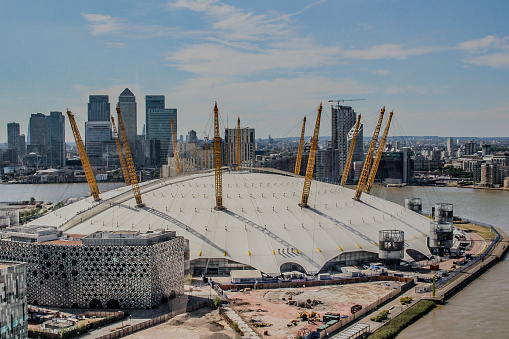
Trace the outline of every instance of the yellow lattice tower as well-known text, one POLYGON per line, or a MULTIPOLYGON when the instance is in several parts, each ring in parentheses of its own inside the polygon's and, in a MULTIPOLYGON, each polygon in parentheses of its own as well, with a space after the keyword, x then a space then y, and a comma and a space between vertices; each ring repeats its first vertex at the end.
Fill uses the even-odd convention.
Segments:
POLYGON ((118 118, 119 127, 126 159, 130 177, 130 179, 134 194, 137 206, 142 208, 144 205, 142 200, 137 177, 135 169, 130 150, 130 148, 122 118, 120 109, 117 105, 116 109, 118 118))
POLYGON ((238 117, 238 122, 236 132, 236 163, 237 171, 239 171, 242 163, 241 154, 241 134, 240 121, 240 117, 238 117))
POLYGON ((67 109, 67 113, 71 126, 76 143, 80 157, 81 162, 86 176, 86 178, 90 188, 92 196, 93 196, 95 201, 100 200, 99 191, 96 180, 87 155, 85 148, 75 121, 74 116, 71 111, 67 109))
POLYGON ((373 158, 373 154, 377 143, 378 137, 382 122, 385 110, 386 107, 382 108, 380 116, 375 130, 368 150, 368 153, 365 160, 362 171, 361 176, 358 183, 354 200, 360 200, 361 195, 366 183, 373 158))
POLYGON ((385 130, 379 145, 378 148, 376 156, 364 191, 367 193, 370 193, 371 188, 374 182, 378 167, 379 167, 380 162, 385 145, 388 133, 392 118, 393 114, 393 111, 391 111, 388 120, 385 130))
POLYGON ((313 175, 316 156, 316 152, 317 148, 320 123, 322 108, 321 102, 318 111, 317 118, 316 120, 314 132, 312 139, 310 152, 308 160, 303 191, 301 202, 298 206, 304 207, 308 207, 308 201, 309 197, 312 178, 313 175))
POLYGON ((303 120, 303 122, 300 139, 295 168, 294 173, 294 174, 299 175, 300 175, 300 171, 301 167, 302 157, 304 142, 305 129, 306 119, 306 115, 303 120))
POLYGON ((221 145, 219 127, 219 123, 217 101, 214 108, 214 154, 215 176, 215 184, 216 204, 215 209, 220 210, 225 209, 222 202, 222 172, 221 149, 221 145))
POLYGON ((170 119, 171 123, 171 126, 172 140, 174 157, 176 174, 180 174, 182 170, 181 168, 180 161, 179 153, 176 135, 175 131, 174 126, 173 118, 170 119))
POLYGON ((122 170, 126 185, 127 186, 131 185, 130 180, 128 169, 126 164, 125 157, 121 144, 119 139, 118 134, 114 120, 114 116, 111 116, 111 120, 115 138, 118 153, 120 162, 121 164, 122 170))
POLYGON ((341 186, 345 185, 348 178, 349 173, 356 143, 356 141, 360 125, 361 114, 359 114, 357 120, 354 132, 350 146, 348 154, 343 173, 341 180, 341 186))

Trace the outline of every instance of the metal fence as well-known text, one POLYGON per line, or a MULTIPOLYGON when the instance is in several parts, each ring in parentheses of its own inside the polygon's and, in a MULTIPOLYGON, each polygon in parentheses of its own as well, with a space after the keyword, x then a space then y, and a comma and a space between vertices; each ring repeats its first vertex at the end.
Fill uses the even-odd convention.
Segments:
MULTIPOLYGON (((435 283, 435 287, 437 288, 445 284, 462 272, 486 257, 493 247, 500 239, 500 233, 491 225, 481 222, 464 218, 461 218, 464 220, 474 224, 491 228, 491 229, 496 235, 495 239, 491 243, 484 252, 468 261, 468 262, 447 275, 448 276, 443 277, 435 283)), ((429 286, 416 287, 415 291, 418 293, 423 293, 432 291, 433 288, 432 285, 427 285, 429 286)))

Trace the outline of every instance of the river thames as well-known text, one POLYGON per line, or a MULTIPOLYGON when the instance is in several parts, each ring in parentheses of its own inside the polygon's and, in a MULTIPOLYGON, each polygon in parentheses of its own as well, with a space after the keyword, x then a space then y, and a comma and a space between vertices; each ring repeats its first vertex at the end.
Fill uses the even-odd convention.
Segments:
MULTIPOLYGON (((414 324, 403 331, 397 338, 403 339, 416 338, 438 338, 445 337, 449 339, 460 338, 494 338, 505 337, 509 331, 509 285, 507 281, 509 274, 509 263, 506 259, 488 271, 450 299, 444 306, 440 306, 414 324)), ((412 197, 422 198, 424 213, 430 213, 432 205, 441 202, 452 203, 454 207, 454 215, 491 224, 499 227, 509 235, 509 191, 462 188, 410 186, 399 188, 392 188, 373 186, 372 193, 377 196, 404 205, 405 198, 412 197)), ((0 202, 7 202, 29 200, 32 196, 37 200, 57 202, 67 198, 82 197, 90 194, 88 184, 79 184, 10 185, 0 185, 0 202)), ((123 186, 123 183, 99 183, 100 192, 123 186)))

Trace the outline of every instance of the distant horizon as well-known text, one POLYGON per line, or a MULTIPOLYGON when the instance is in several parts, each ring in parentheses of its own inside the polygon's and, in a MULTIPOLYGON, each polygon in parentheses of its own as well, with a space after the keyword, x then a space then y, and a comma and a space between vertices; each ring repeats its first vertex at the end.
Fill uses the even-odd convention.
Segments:
MULTIPOLYGON (((106 2, 97 0, 79 1, 54 0, 50 7, 45 1, 0 1, 0 28, 7 33, 0 36, 2 75, 0 86, 0 142, 7 140, 7 122, 20 122, 20 130, 26 135, 30 113, 72 110, 80 128, 87 115, 88 96, 96 94, 108 95, 112 109, 125 87, 134 92, 138 105, 137 130, 140 134, 144 121, 144 95, 165 95, 166 107, 179 109, 177 135, 195 129, 201 138, 216 100, 225 122, 240 116, 242 125, 256 128, 258 136, 298 134, 288 129, 300 122, 304 115, 312 116, 321 101, 325 109, 322 125, 330 134, 329 100, 340 100, 362 114, 365 122, 364 136, 371 134, 379 111, 384 105, 395 112, 391 135, 448 135, 450 130, 461 136, 480 135, 503 137, 509 134, 509 22, 505 16, 509 11, 509 2, 501 0, 486 2, 467 0, 461 2, 432 0, 424 2, 393 1, 301 0, 287 2, 236 0, 169 0, 106 2)), ((72 131, 66 121, 66 139, 72 141, 72 131)))

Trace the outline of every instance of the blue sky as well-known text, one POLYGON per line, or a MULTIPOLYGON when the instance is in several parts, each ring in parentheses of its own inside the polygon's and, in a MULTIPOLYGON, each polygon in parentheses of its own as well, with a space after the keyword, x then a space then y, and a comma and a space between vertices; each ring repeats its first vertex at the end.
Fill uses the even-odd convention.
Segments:
MULTIPOLYGON (((139 135, 144 121, 144 97, 148 94, 165 94, 167 108, 178 108, 179 118, 178 135, 194 128, 202 138, 215 100, 225 121, 233 122, 240 115, 242 125, 256 128, 257 137, 299 136, 298 123, 304 115, 313 116, 320 101, 324 103, 326 113, 320 135, 330 135, 330 99, 367 99, 350 104, 366 118, 366 136, 372 130, 377 112, 384 106, 395 111, 396 124, 389 135, 509 136, 509 38, 509 1, 361 1, 357 0, 303 1, 215 1, 211 0, 179 1, 18 1, 0 1, 0 142, 6 142, 6 123, 13 121, 20 122, 22 133, 26 134, 30 113, 64 111, 68 107, 76 114, 83 134, 89 94, 108 94, 113 108, 125 86, 137 96, 139 135)), ((72 140, 72 135, 67 127, 67 140, 72 140)))

